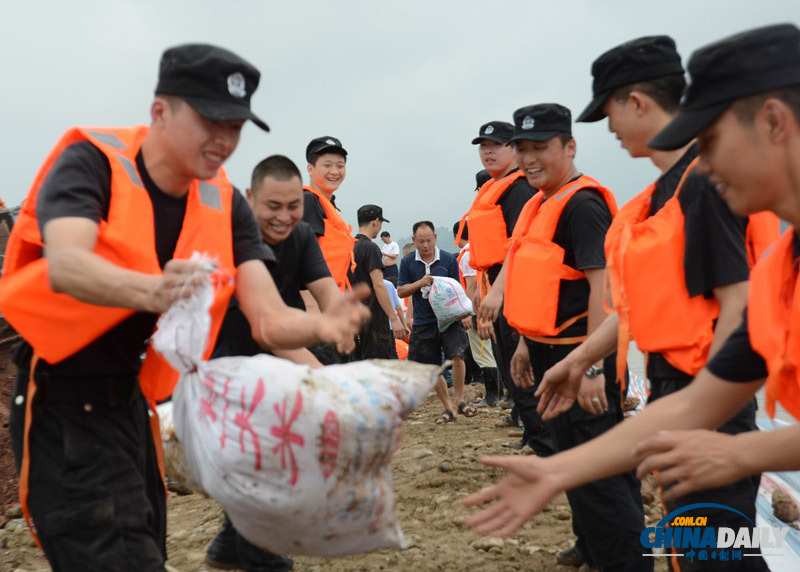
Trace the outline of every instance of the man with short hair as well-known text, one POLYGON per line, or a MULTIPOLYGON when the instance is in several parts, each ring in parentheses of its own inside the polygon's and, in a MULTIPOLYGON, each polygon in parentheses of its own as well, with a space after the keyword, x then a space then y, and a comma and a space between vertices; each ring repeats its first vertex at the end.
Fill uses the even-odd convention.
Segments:
POLYGON ((384 278, 390 280, 396 287, 398 272, 398 265, 400 250, 398 244, 391 239, 391 234, 387 231, 383 231, 380 236, 384 244, 381 249, 384 268, 383 272, 384 278))
MULTIPOLYGON (((464 357, 468 349, 468 339, 460 322, 452 323, 443 332, 439 331, 436 317, 428 299, 434 276, 443 276, 459 280, 458 261, 449 253, 436 247, 436 236, 433 223, 429 221, 421 221, 413 224, 413 238, 416 250, 402 259, 398 281, 398 294, 402 297, 412 296, 413 322, 409 343, 409 360, 440 366, 443 352, 446 359, 452 360, 452 373, 454 393, 458 413, 470 418, 478 412, 474 407, 463 400, 465 369, 464 357)), ((442 424, 455 421, 455 413, 447 391, 447 383, 440 375, 435 390, 445 409, 435 423, 442 424)))
MULTIPOLYGON (((331 277, 315 235, 309 226, 301 221, 303 213, 303 195, 301 174, 295 163, 283 155, 273 155, 261 161, 253 170, 250 187, 246 191, 246 197, 258 223, 262 239, 273 251, 275 259, 268 269, 284 302, 290 307, 305 309, 299 292, 305 289, 309 291, 323 310, 339 302, 342 294, 331 277)), ((225 514, 223 525, 206 550, 206 564, 220 568, 242 567, 248 570, 266 570, 277 572, 291 569, 293 564, 291 558, 268 552, 252 544, 239 534, 225 514)), ((265 351, 251 337, 249 324, 234 295, 225 316, 212 357, 251 356, 265 351)), ((319 361, 305 348, 290 350, 273 350, 273 354, 295 362, 321 368, 319 361)))
POLYGON ((371 313, 371 317, 364 325, 359 335, 355 354, 357 359, 397 359, 394 338, 402 339, 406 334, 405 329, 397 314, 383 280, 380 248, 372 241, 377 237, 383 222, 390 222, 383 217, 382 208, 372 203, 358 208, 357 217, 359 226, 354 251, 356 266, 352 280, 353 284, 364 283, 370 287, 371 294, 365 301, 371 313))
MULTIPOLYGON (((682 148, 697 137, 699 145, 699 174, 707 175, 734 212, 747 216, 767 209, 793 225, 757 264, 750 275, 748 307, 741 323, 689 386, 662 398, 622 424, 589 443, 547 459, 487 459, 489 465, 502 467, 512 473, 498 484, 467 499, 469 505, 495 499, 499 501, 468 521, 481 533, 504 536, 512 533, 562 491, 638 466, 640 476, 656 470, 655 485, 674 485, 664 493, 665 500, 674 500, 688 493, 728 485, 765 470, 787 471, 800 469, 800 453, 796 446, 800 433, 800 424, 770 431, 753 431, 730 435, 715 431, 691 430, 716 428, 747 405, 767 380, 767 411, 773 416, 776 400, 800 419, 800 400, 797 393, 797 345, 798 328, 796 279, 797 231, 800 227, 799 188, 795 174, 800 164, 800 31, 795 25, 783 24, 747 31, 698 49, 688 61, 691 82, 684 93, 677 116, 648 144, 653 148, 668 151, 682 148)), ((573 400, 577 388, 571 381, 541 386, 542 405, 556 413, 573 400)))
POLYGON ((352 227, 343 220, 336 205, 334 194, 346 177, 347 152, 339 139, 329 136, 314 138, 306 147, 307 169, 310 178, 308 186, 304 186, 304 209, 303 220, 311 226, 318 238, 321 249, 334 279, 343 292, 349 285, 348 273, 352 271, 354 239, 351 235, 352 227))
MULTIPOLYGON (((602 296, 605 264, 603 241, 617 208, 613 193, 595 180, 580 173, 574 162, 577 145, 572 135, 570 110, 558 104, 544 103, 518 109, 514 114, 515 133, 511 140, 515 147, 519 166, 531 186, 539 189, 539 193, 525 206, 515 229, 514 242, 495 284, 495 293, 504 284, 503 308, 509 324, 520 333, 520 341, 512 362, 512 373, 517 382, 538 385, 547 369, 557 363, 601 324, 605 315, 602 296)), ((631 471, 623 475, 574 489, 567 494, 572 511, 573 529, 577 537, 576 549, 587 563, 602 570, 653 570, 652 559, 643 559, 639 539, 644 516, 639 482, 631 471)), ((567 414, 547 422, 556 452, 570 449, 608 430, 623 420, 624 415, 615 382, 615 360, 595 362, 585 375, 589 378, 582 388, 581 400, 567 414)), ((532 393, 524 393, 517 398, 520 416, 526 424, 539 403, 532 393)), ((572 554, 560 554, 561 560, 571 560, 572 554)))
POLYGON ((253 214, 220 168, 237 146, 243 124, 249 119, 265 130, 269 129, 250 109, 250 99, 259 82, 260 72, 237 55, 212 45, 189 44, 167 49, 162 57, 156 95, 150 109, 151 127, 119 128, 75 128, 68 131, 45 162, 24 204, 9 240, 0 287, 0 307, 5 318, 24 339, 14 356, 18 367, 10 425, 15 459, 20 470, 21 500, 26 520, 32 518, 45 555, 55 568, 67 570, 104 569, 163 570, 166 557, 166 520, 165 499, 148 405, 170 397, 179 374, 147 345, 159 316, 175 302, 191 295, 198 284, 215 278, 208 359, 230 297, 234 289, 260 346, 292 348, 320 342, 339 343, 359 329, 367 311, 352 293, 326 313, 311 316, 284 305, 265 266, 274 256, 261 240, 253 214), (189 257, 197 250, 217 258, 216 276, 210 277, 189 257))

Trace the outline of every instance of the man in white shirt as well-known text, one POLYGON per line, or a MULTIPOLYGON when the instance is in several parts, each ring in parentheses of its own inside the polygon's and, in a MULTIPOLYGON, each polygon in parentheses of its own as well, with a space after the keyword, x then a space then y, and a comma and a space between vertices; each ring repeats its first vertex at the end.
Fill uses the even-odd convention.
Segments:
POLYGON ((397 265, 400 251, 399 246, 396 242, 392 241, 390 233, 384 230, 380 235, 384 245, 381 247, 382 259, 384 267, 383 272, 384 279, 388 280, 396 286, 398 275, 398 267, 397 265))

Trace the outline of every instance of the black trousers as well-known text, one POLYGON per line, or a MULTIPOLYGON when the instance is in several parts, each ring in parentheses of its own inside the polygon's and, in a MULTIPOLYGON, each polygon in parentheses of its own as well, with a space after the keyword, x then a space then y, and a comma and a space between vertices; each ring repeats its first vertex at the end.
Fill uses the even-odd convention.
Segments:
MULTIPOLYGON (((667 512, 695 503, 715 503, 725 505, 737 510, 747 516, 751 522, 729 510, 710 508, 700 508, 684 512, 680 516, 708 516, 708 526, 732 528, 736 532, 741 527, 749 528, 755 526, 756 514, 756 503, 761 475, 758 474, 723 487, 696 492, 666 503, 664 507, 667 512)), ((740 560, 719 561, 710 557, 702 562, 695 553, 692 558, 682 557, 677 558, 677 567, 670 558, 669 563, 671 569, 683 572, 706 571, 768 571, 767 563, 760 557, 752 556, 744 557, 740 560)), ((651 358, 650 374, 652 387, 650 402, 680 390, 687 386, 693 378, 679 372, 669 372, 669 368, 660 368, 668 375, 659 376, 660 357, 651 358)), ((732 435, 758 429, 755 419, 757 409, 755 398, 717 430, 732 435)), ((762 552, 760 548, 754 549, 742 549, 742 554, 762 552)), ((687 553, 690 549, 681 549, 678 553, 687 553)))
MULTIPOLYGON (((653 557, 642 556, 647 550, 641 546, 640 535, 645 526, 640 483, 632 470, 623 474, 589 483, 566 493, 572 510, 573 530, 578 537, 577 544, 588 563, 602 571, 653 571, 653 557)), ((612 355, 605 360, 606 392, 609 408, 604 414, 596 415, 584 411, 577 403, 568 411, 546 423, 551 432, 556 452, 560 452, 590 441, 622 421, 624 417, 620 402, 620 392, 615 382, 616 372, 615 362, 616 356, 612 355)), ((565 357, 576 345, 546 345, 526 340, 536 383, 541 380, 546 370, 565 357)), ((523 418, 538 399, 523 399, 520 412, 523 418)))
MULTIPOLYGON (((138 572, 163 571, 166 558, 166 499, 151 432, 147 404, 138 391, 138 381, 97 379, 41 379, 37 377, 37 393, 34 398, 29 438, 29 510, 46 556, 54 571, 111 571, 138 572), (138 394, 114 394, 119 387, 134 388, 138 394)), ((12 444, 18 471, 22 461, 26 402, 29 371, 19 368, 11 408, 10 425, 12 444)))

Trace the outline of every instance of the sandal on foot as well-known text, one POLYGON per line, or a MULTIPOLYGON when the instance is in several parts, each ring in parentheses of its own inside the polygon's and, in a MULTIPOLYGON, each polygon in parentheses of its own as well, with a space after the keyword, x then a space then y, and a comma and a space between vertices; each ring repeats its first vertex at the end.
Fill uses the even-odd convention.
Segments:
POLYGON ((444 410, 442 414, 436 419, 435 424, 446 424, 452 422, 456 420, 455 416, 452 410, 444 410))
POLYGON ((473 406, 469 404, 465 401, 461 401, 458 405, 457 409, 458 413, 466 417, 474 417, 477 413, 477 409, 473 406))

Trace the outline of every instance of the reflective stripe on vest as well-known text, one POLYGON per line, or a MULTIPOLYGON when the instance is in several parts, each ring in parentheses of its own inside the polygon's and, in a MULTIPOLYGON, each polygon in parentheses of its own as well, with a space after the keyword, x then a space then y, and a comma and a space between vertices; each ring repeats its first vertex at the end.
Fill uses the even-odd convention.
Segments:
POLYGON ((756 265, 751 272, 748 301, 748 329, 752 347, 766 360, 768 371, 766 390, 766 411, 774 419, 776 402, 780 402, 787 411, 800 421, 800 298, 797 287, 798 275, 794 252, 794 228, 789 228, 756 265))
POLYGON ((496 264, 502 264, 505 260, 511 241, 501 207, 496 203, 510 186, 524 176, 520 170, 515 172, 501 179, 488 181, 482 186, 474 200, 471 207, 464 220, 468 220, 470 241, 470 264, 474 269, 485 270, 496 264))
POLYGON ((561 280, 584 280, 585 273, 564 264, 564 249, 552 241, 563 210, 575 193, 583 189, 593 189, 601 194, 613 217, 617 212, 616 200, 611 192, 592 178, 584 175, 558 190, 546 200, 540 191, 524 207, 517 222, 508 256, 504 298, 504 313, 510 325, 527 337, 556 337, 579 317, 572 317, 561 324, 556 324, 561 280))
MULTIPOLYGON (((93 252, 115 265, 146 274, 162 274, 156 252, 152 203, 135 168, 135 159, 149 131, 148 126, 129 129, 71 129, 61 139, 44 163, 29 192, 9 240, 3 275, 0 281, 0 312, 33 348, 35 354, 50 363, 57 363, 79 351, 134 313, 134 310, 92 305, 53 291, 50 285, 47 260, 42 257, 42 238, 39 232, 35 209, 39 189, 53 163, 65 148, 76 142, 89 141, 105 154, 111 167, 111 196, 107 219, 99 222, 97 240, 93 252)), ((211 310, 212 324, 206 358, 210 355, 233 289, 232 278, 235 274, 232 243, 231 212, 234 189, 221 168, 215 178, 204 182, 194 181, 188 191, 185 217, 173 257, 186 260, 196 251, 210 254, 218 259, 218 284, 211 310)), ((149 401, 166 399, 171 393, 179 374, 149 348, 140 374, 140 386, 149 401)))
POLYGON ((314 194, 319 201, 325 214, 324 225, 324 235, 319 237, 319 244, 332 276, 341 290, 343 291, 350 286, 347 273, 355 269, 355 263, 353 253, 353 248, 356 240, 351 234, 352 226, 346 223, 328 198, 313 188, 304 186, 304 190, 314 194))

